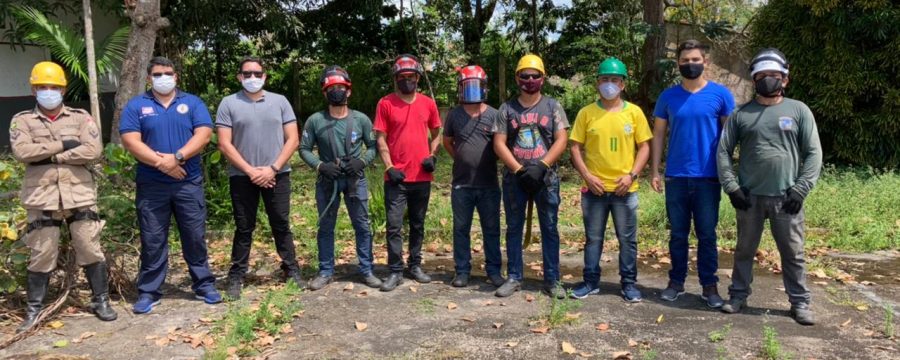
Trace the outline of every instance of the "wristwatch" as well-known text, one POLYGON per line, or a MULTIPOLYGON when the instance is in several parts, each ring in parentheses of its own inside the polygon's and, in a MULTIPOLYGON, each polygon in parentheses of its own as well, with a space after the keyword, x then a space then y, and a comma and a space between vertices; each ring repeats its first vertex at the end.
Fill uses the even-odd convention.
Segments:
POLYGON ((630 176, 632 181, 636 180, 638 176, 638 174, 631 172, 630 171, 629 176, 630 176))
POLYGON ((185 161, 184 156, 180 151, 178 151, 174 154, 174 158, 178 161, 180 165, 184 164, 185 161))
POLYGON ((280 169, 279 169, 273 165, 270 165, 270 169, 271 169, 276 173, 278 173, 280 169))

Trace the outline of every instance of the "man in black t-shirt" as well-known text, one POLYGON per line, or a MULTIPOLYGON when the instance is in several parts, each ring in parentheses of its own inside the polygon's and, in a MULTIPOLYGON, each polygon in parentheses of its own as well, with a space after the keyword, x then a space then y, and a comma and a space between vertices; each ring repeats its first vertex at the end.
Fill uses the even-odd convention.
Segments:
POLYGON ((500 202, 501 196, 497 176, 497 158, 492 148, 492 128, 499 116, 499 111, 484 103, 486 99, 486 74, 480 66, 472 65, 459 69, 458 85, 460 105, 452 109, 447 115, 443 136, 443 145, 453 159, 451 200, 453 213, 453 236, 454 258, 456 275, 450 285, 457 287, 464 287, 468 285, 471 268, 471 254, 470 233, 474 210, 478 209, 483 235, 485 259, 485 269, 490 283, 497 287, 503 284, 505 280, 501 274, 500 229, 500 202))

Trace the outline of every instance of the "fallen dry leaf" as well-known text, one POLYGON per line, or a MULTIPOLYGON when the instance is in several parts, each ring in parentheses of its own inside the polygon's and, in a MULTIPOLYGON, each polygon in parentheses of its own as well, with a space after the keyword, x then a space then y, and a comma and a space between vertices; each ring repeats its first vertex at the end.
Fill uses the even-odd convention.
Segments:
POLYGON ((652 268, 655 269, 661 269, 662 266, 659 264, 653 264, 649 266, 652 268))
POLYGON ((593 355, 592 353, 584 352, 579 352, 578 354, 580 357, 587 358, 593 357, 593 355))
POLYGON ((202 323, 210 323, 215 322, 212 319, 204 317, 203 317, 198 320, 202 323))
POLYGON ((632 339, 628 339, 628 341, 627 342, 629 347, 636 347, 638 344, 639 343, 632 339))
POLYGON ((238 349, 237 347, 228 347, 226 350, 227 354, 230 356, 234 355, 237 353, 238 349))
POLYGON ((493 328, 498 329, 503 328, 501 327, 505 324, 501 323, 493 323, 493 328))
POLYGON ((823 269, 819 268, 809 273, 812 275, 812 276, 823 279, 827 279, 829 278, 823 269))
POLYGON ((80 335, 80 336, 76 338, 71 341, 73 343, 80 343, 87 339, 96 335, 96 332, 85 332, 80 335))
POLYGON ((566 354, 575 354, 577 350, 576 350, 574 346, 569 343, 570 342, 563 341, 561 345, 562 352, 566 354))
POLYGON ((286 323, 280 330, 280 333, 285 334, 289 334, 294 332, 294 331, 290 323, 286 323))
POLYGON ((618 352, 613 352, 612 355, 613 360, 631 360, 633 359, 632 354, 628 351, 616 351, 618 352))
POLYGON ((596 329, 602 332, 604 332, 608 331, 610 327, 608 323, 601 323, 596 326, 596 329))
POLYGON ((348 283, 343 289, 343 291, 352 291, 354 288, 354 284, 352 283, 348 283))
POLYGON ((531 327, 530 332, 537 334, 545 334, 549 332, 550 328, 545 326, 541 327, 532 328, 531 327))
POLYGON ((512 348, 518 345, 518 342, 508 342, 504 345, 507 346, 505 347, 512 348))
POLYGON ((447 309, 451 311, 457 309, 458 307, 458 305, 456 303, 450 302, 447 305, 447 309))
POLYGON ((664 315, 662 314, 660 314, 657 319, 656 322, 657 324, 661 324, 664 320, 664 315))
POLYGON ((852 322, 852 318, 848 318, 847 320, 840 325, 840 327, 847 327, 852 322))
POLYGON ((534 296, 530 294, 526 294, 525 296, 525 300, 528 302, 532 302, 536 299, 535 298, 534 296))
POLYGON ((363 290, 357 294, 356 297, 364 297, 368 296, 368 290, 363 290))
POLYGON ((417 293, 417 287, 415 286, 410 286, 409 288, 410 292, 415 293, 417 293))
POLYGON ((168 345, 170 341, 171 340, 167 337, 163 337, 156 340, 155 343, 157 346, 164 347, 168 345))
POLYGON ((355 322, 355 326, 356 330, 360 331, 364 331, 368 328, 367 323, 361 322, 355 322))
POLYGON ((576 320, 580 318, 581 314, 582 313, 572 313, 566 312, 564 315, 565 320, 570 321, 576 320))
POLYGON ((868 310, 869 308, 870 307, 866 304, 861 304, 854 307, 859 311, 863 311, 863 312, 868 310))
POLYGON ((472 323, 476 321, 474 318, 470 317, 463 317, 459 319, 461 320, 472 323))
POLYGON ((50 327, 52 329, 58 329, 63 327, 64 325, 65 324, 61 321, 56 320, 58 321, 53 321, 49 323, 48 322, 48 327, 50 327))
POLYGON ((488 300, 482 303, 483 306, 488 306, 493 305, 493 301, 492 300, 488 300))
POLYGON ((257 340, 257 344, 260 346, 268 346, 274 344, 275 340, 275 338, 270 335, 265 335, 257 340))
POLYGON ((671 262, 670 258, 667 257, 663 257, 658 260, 658 263, 663 264, 671 264, 671 262))

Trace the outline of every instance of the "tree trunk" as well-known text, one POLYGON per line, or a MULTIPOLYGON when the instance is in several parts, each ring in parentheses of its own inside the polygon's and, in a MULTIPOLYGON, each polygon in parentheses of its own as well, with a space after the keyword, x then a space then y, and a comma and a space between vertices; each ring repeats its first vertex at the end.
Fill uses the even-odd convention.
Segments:
POLYGON ((532 0, 531 6, 532 38, 532 47, 531 51, 535 54, 539 54, 539 35, 537 19, 537 0, 532 0))
POLYGON ((473 9, 470 0, 460 0, 460 9, 462 13, 463 25, 462 31, 463 37, 464 49, 469 56, 469 61, 473 63, 477 62, 480 56, 481 41, 488 24, 494 12, 498 0, 488 0, 486 4, 481 0, 475 0, 473 9))
POLYGON ((122 111, 126 103, 144 89, 146 69, 145 68, 153 54, 158 30, 169 26, 169 20, 160 16, 160 0, 126 0, 126 12, 132 21, 127 48, 122 64, 118 88, 115 99, 116 109, 110 131, 110 138, 113 143, 120 144, 121 140, 118 131, 122 111))
POLYGON ((643 21, 651 26, 651 30, 647 36, 642 49, 641 58, 641 65, 642 72, 640 76, 640 82, 637 96, 636 97, 636 103, 645 109, 652 109, 652 102, 650 93, 653 88, 660 80, 660 73, 657 65, 657 61, 665 57, 665 28, 664 15, 665 5, 663 0, 642 0, 643 6, 643 21))
POLYGON ((88 88, 91 110, 91 114, 98 127, 102 128, 102 122, 100 116, 98 91, 97 76, 97 71, 92 20, 91 0, 82 0, 83 7, 85 42, 89 79, 88 84, 88 88))
POLYGON ((506 99, 506 58, 505 54, 501 51, 498 56, 499 60, 497 78, 498 76, 498 96, 499 100, 498 104, 502 104, 506 99))

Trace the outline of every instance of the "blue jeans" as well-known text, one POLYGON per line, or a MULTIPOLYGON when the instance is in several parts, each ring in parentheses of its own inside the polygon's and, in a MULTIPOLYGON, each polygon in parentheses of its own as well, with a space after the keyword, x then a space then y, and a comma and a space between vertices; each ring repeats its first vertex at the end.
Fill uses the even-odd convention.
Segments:
POLYGON ((721 186, 717 178, 680 178, 666 177, 665 191, 667 215, 671 226, 669 248, 672 267, 669 273, 670 282, 683 285, 687 276, 689 239, 691 223, 693 219, 695 233, 698 240, 697 253, 699 278, 701 286, 717 285, 718 279, 716 275, 718 267, 718 259, 716 230, 719 214, 719 205, 721 198, 721 186))
POLYGON ((586 241, 584 253, 584 265, 583 276, 584 282, 594 287, 598 287, 601 273, 600 262, 608 219, 611 212, 614 224, 615 232, 619 242, 619 272, 621 284, 635 284, 637 277, 637 239, 636 241, 638 197, 635 192, 620 196, 608 192, 598 196, 588 191, 582 193, 581 204, 583 213, 586 241))
MULTIPOLYGON (((557 173, 550 173, 548 177, 547 185, 543 186, 533 197, 540 226, 543 263, 544 285, 555 285, 559 280, 559 260, 560 238, 558 230, 558 212, 560 203, 559 186, 559 179, 557 173)), ((518 281, 523 281, 523 231, 527 208, 528 196, 521 188, 515 175, 504 169, 503 182, 503 201, 506 214, 507 228, 506 232, 508 264, 508 276, 518 281)))
POLYGON ((453 214, 453 251, 456 274, 469 274, 471 270, 471 252, 470 247, 471 243, 470 234, 473 217, 473 212, 477 209, 480 219, 484 242, 485 268, 487 275, 500 275, 501 271, 502 258, 500 248, 500 207, 501 193, 499 188, 477 188, 453 187, 451 194, 451 202, 453 214))
POLYGON ((340 178, 334 181, 324 179, 320 177, 316 184, 316 194, 317 210, 320 215, 317 233, 317 239, 319 270, 320 275, 329 276, 334 275, 335 239, 334 231, 342 195, 355 233, 356 251, 359 263, 359 274, 367 275, 372 273, 373 256, 372 251, 372 235, 369 220, 367 182, 365 178, 360 178, 354 185, 346 178, 340 178))
POLYGON ((158 299, 161 295, 160 288, 166 277, 168 265, 168 236, 172 215, 174 214, 181 239, 183 257, 188 266, 194 292, 201 293, 214 289, 214 277, 209 268, 205 235, 207 213, 202 176, 194 179, 175 183, 165 183, 149 181, 138 181, 136 185, 136 206, 141 236, 140 266, 137 282, 138 294, 149 294, 158 299))

